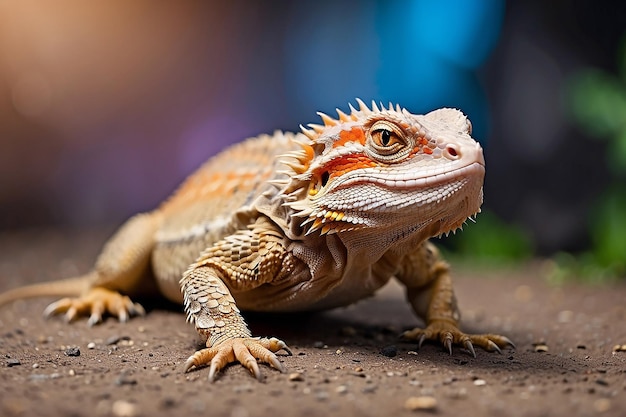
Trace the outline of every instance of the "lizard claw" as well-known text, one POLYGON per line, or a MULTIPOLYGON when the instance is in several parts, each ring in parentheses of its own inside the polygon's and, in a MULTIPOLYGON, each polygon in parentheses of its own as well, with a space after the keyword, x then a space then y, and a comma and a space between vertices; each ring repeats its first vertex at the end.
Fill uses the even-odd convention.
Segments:
POLYGON ((476 358, 476 353, 472 343, 470 339, 468 339, 464 341, 463 344, 466 350, 468 350, 473 357, 476 358))
MULTIPOLYGON (((418 349, 422 349, 421 348, 423 344, 426 339, 427 338, 425 333, 423 333, 419 336, 418 341, 418 349)), ((404 338, 404 335, 403 336, 404 338)))
POLYGON ((416 340, 420 349, 425 340, 439 340, 442 344, 445 350, 452 354, 452 348, 453 344, 460 344, 474 357, 476 358, 475 345, 489 352, 493 352, 502 353, 502 348, 508 347, 515 348, 515 346, 511 340, 504 336, 491 334, 477 335, 469 335, 462 332, 451 322, 443 320, 434 320, 424 329, 416 328, 412 330, 406 331, 400 336, 406 340, 416 340))
POLYGON ((145 311, 141 305, 134 302, 128 297, 116 292, 102 288, 92 288, 89 292, 82 296, 77 298, 64 298, 48 305, 43 313, 46 318, 63 313, 65 321, 70 322, 81 316, 85 316, 89 314, 89 318, 87 322, 90 327, 102 322, 103 315, 106 313, 117 317, 120 322, 127 322, 131 316, 141 316, 145 315, 145 311))
POLYGON ((283 350, 291 357, 292 353, 284 342, 276 338, 250 338, 235 338, 226 340, 214 346, 199 350, 187 359, 184 366, 184 372, 188 372, 192 368, 208 364, 210 365, 208 378, 209 382, 214 382, 217 373, 221 370, 228 364, 237 361, 247 368, 257 380, 262 381, 262 376, 258 365, 257 358, 261 361, 269 364, 283 374, 287 370, 274 353, 283 350))
POLYGON ((444 346, 448 351, 451 356, 452 354, 452 347, 453 337, 451 333, 447 332, 446 334, 442 336, 442 343, 444 346))

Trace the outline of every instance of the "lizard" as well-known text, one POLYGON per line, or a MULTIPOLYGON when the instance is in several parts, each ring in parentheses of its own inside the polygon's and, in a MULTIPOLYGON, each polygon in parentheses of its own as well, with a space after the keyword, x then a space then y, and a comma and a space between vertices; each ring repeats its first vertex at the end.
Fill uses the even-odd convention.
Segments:
POLYGON ((358 109, 351 104, 347 113, 337 109, 337 118, 320 112, 321 124, 301 125, 298 133, 280 131, 247 139, 210 158, 154 210, 131 217, 105 244, 91 271, 79 277, 15 288, 0 295, 0 305, 25 297, 62 296, 43 311, 46 317, 63 313, 68 322, 87 315, 89 325, 99 324, 107 314, 125 323, 133 315, 143 315, 145 310, 131 299, 155 282, 162 297, 183 305, 188 322, 192 323, 206 346, 192 354, 184 365, 184 372, 208 366, 211 383, 227 364, 239 362, 261 381, 260 361, 284 373, 286 368, 276 354, 282 350, 291 356, 289 345, 275 337, 254 337, 240 311, 285 312, 327 309, 347 305, 370 296, 393 278, 399 280, 406 289, 406 297, 416 315, 424 321, 424 327, 406 331, 401 336, 421 346, 426 339, 440 342, 452 355, 452 345, 459 345, 475 357, 475 346, 494 353, 515 345, 505 336, 494 334, 466 334, 460 330, 460 314, 451 280, 450 268, 430 239, 456 230, 477 216, 482 205, 485 164, 482 148, 472 137, 472 122, 459 110, 445 107, 419 116, 398 105, 366 104, 357 98, 358 109))

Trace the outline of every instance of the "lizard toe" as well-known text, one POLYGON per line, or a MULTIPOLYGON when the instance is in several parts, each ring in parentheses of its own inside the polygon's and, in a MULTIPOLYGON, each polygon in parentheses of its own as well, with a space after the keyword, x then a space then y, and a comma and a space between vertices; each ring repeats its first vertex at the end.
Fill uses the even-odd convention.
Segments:
POLYGON ((87 325, 92 326, 101 323, 105 314, 117 317, 120 322, 126 322, 133 316, 145 315, 145 311, 140 304, 132 302, 130 298, 116 292, 102 288, 93 288, 85 294, 79 297, 73 298, 64 298, 48 305, 44 311, 44 317, 48 318, 55 315, 64 314, 65 321, 70 322, 74 321, 78 318, 88 316, 87 325))
POLYGON ((401 337, 406 340, 415 340, 418 344, 418 348, 421 348, 423 342, 427 340, 438 341, 442 344, 445 350, 451 354, 453 345, 461 345, 467 352, 476 358, 475 345, 488 352, 493 352, 502 353, 502 349, 508 347, 514 348, 515 346, 511 340, 504 336, 491 334, 475 335, 471 335, 461 332, 453 322, 445 320, 434 320, 424 329, 416 328, 403 333, 401 337))

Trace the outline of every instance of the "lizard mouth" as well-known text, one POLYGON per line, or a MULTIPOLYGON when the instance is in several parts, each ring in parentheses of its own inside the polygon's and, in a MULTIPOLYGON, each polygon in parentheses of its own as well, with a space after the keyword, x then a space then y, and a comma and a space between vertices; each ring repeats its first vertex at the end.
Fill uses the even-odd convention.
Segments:
POLYGON ((456 180, 475 178, 480 177, 480 179, 484 178, 485 170, 484 166, 479 160, 470 164, 451 170, 446 167, 440 167, 418 177, 412 177, 411 172, 398 173, 387 175, 380 173, 372 174, 371 172, 363 175, 358 175, 335 185, 329 192, 336 191, 360 185, 373 185, 392 190, 422 190, 434 189, 456 180))
POLYGON ((479 211, 482 200, 482 185, 485 169, 479 160, 451 171, 444 172, 440 169, 433 175, 412 178, 394 179, 375 177, 368 175, 354 177, 334 186, 325 193, 325 198, 330 198, 331 204, 320 204, 301 225, 311 224, 307 234, 319 229, 325 234, 379 225, 388 228, 395 223, 405 232, 406 221, 412 222, 420 218, 418 229, 430 222, 432 236, 448 232, 461 226, 466 219, 479 211))

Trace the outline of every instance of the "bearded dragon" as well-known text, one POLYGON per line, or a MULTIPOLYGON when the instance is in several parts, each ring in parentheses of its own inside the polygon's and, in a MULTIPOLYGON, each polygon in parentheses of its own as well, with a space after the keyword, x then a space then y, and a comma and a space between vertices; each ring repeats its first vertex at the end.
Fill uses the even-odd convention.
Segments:
POLYGON ((291 354, 286 343, 276 338, 254 338, 239 310, 286 312, 327 309, 346 305, 369 296, 394 277, 404 284, 408 300, 417 316, 423 319, 426 326, 405 332, 402 337, 422 343, 426 340, 438 340, 451 354, 453 344, 459 344, 476 357, 474 346, 497 352, 513 343, 506 337, 492 334, 468 335, 459 330, 460 317, 447 264, 427 239, 454 231, 480 211, 485 165, 481 147, 471 136, 472 125, 461 111, 445 108, 418 116, 398 106, 367 105, 358 99, 358 110, 351 105, 349 114, 337 109, 337 119, 318 112, 324 124, 310 124, 298 133, 279 132, 248 139, 209 159, 155 210, 131 217, 104 246, 91 273, 75 278, 17 288, 0 295, 0 305, 20 298, 49 295, 68 296, 47 306, 44 315, 64 314, 68 321, 87 315, 89 325, 98 324, 107 313, 123 322, 145 311, 128 297, 140 294, 153 279, 164 298, 183 304, 187 317, 207 345, 186 360, 184 371, 208 365, 210 381, 229 363, 240 361, 258 379, 262 378, 257 359, 283 372, 285 368, 275 353, 281 350, 291 354))

